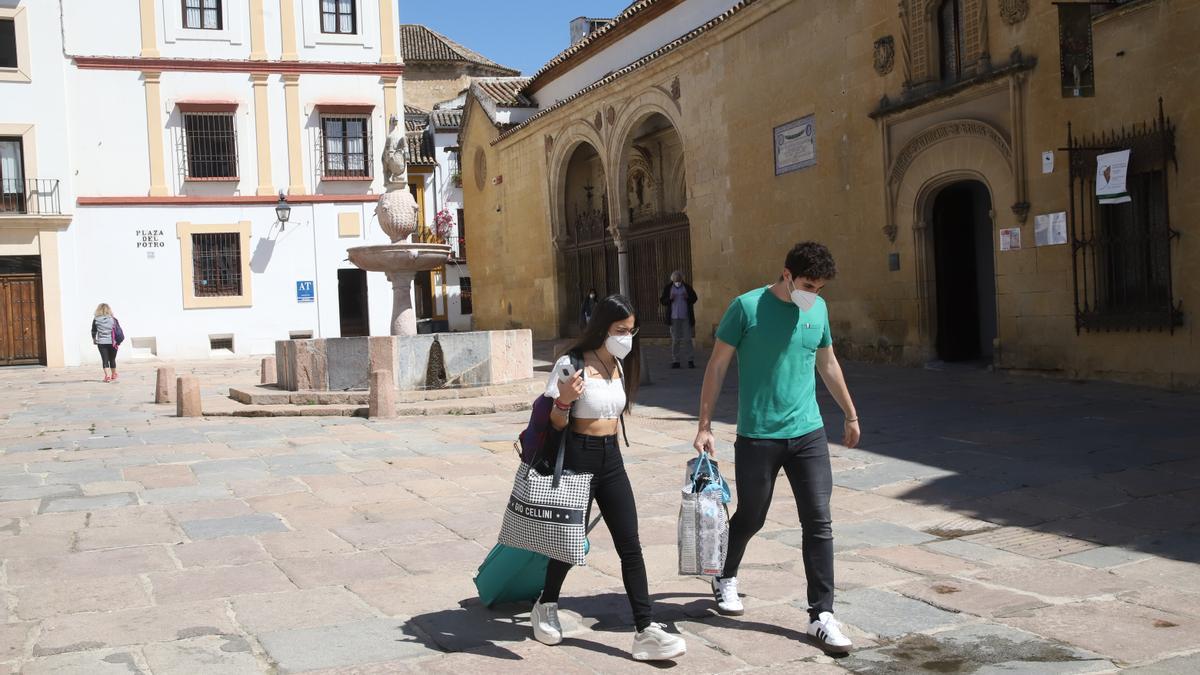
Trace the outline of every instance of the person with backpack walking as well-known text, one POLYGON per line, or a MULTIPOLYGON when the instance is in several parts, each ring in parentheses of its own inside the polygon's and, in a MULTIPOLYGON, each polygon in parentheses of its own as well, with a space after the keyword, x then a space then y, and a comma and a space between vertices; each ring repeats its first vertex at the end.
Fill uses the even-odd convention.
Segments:
POLYGON ((91 328, 91 334, 93 342, 98 348, 101 357, 104 374, 104 382, 112 382, 118 379, 116 363, 117 349, 124 339, 124 335, 120 325, 108 304, 102 303, 96 308, 91 328))
POLYGON ((739 389, 735 467, 738 507, 731 520, 727 556, 721 576, 713 578, 712 587, 720 614, 741 615, 744 610, 738 591, 738 569, 748 543, 765 522, 776 479, 782 468, 792 487, 802 528, 802 557, 806 574, 809 623, 806 633, 828 652, 845 653, 853 647, 833 615, 834 585, 834 554, 830 505, 832 478, 828 445, 816 396, 815 374, 819 374, 844 415, 843 444, 854 448, 861 435, 858 416, 832 345, 827 307, 819 293, 837 272, 829 248, 815 242, 801 242, 788 252, 781 276, 775 283, 734 298, 717 329, 716 340, 703 382, 695 450, 715 455, 715 442, 711 428, 714 408, 732 356, 737 353, 739 389))
MULTIPOLYGON (((638 515, 630 481, 624 467, 617 432, 636 397, 640 373, 639 326, 631 301, 615 294, 598 302, 582 335, 555 364, 545 394, 554 401, 549 423, 566 435, 563 469, 579 473, 592 473, 591 495, 608 527, 621 562, 622 577, 635 622, 632 656, 636 660, 656 661, 677 658, 686 652, 686 643, 680 636, 667 632, 664 624, 653 622, 646 567, 638 534, 638 515), (576 371, 573 362, 584 366, 576 371)), ((552 558, 547 567, 544 589, 535 604, 530 619, 536 640, 551 646, 562 642, 562 631, 557 614, 560 589, 572 565, 552 558)))
POLYGON ((681 360, 685 358, 689 368, 695 368, 693 341, 696 321, 694 307, 698 300, 698 296, 692 286, 686 283, 680 270, 676 270, 670 275, 670 280, 663 289, 660 298, 660 304, 665 307, 665 318, 670 331, 672 354, 672 369, 681 369, 681 360))

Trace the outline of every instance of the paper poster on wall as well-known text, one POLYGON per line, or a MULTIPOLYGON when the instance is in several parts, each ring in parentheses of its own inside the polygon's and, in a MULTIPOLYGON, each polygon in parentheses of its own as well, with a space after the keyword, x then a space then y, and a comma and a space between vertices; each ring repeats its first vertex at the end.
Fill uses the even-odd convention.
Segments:
POLYGON ((777 176, 786 173, 810 167, 816 164, 815 153, 815 113, 774 128, 775 172, 777 176))
POLYGON ((1067 244, 1066 212, 1049 213, 1035 216, 1035 245, 1039 247, 1044 246, 1067 244))
POLYGON ((1123 150, 1116 152, 1099 155, 1097 159, 1096 194, 1099 204, 1104 205, 1127 203, 1131 201, 1126 185, 1126 179, 1131 150, 1123 150))
POLYGON ((1021 249, 1021 232, 1019 228, 1007 228, 999 230, 1000 240, 1000 251, 1006 251, 1017 250, 1021 249))
POLYGON ((1042 170, 1043 174, 1049 174, 1053 173, 1055 160, 1054 153, 1053 151, 1044 151, 1042 154, 1042 170))

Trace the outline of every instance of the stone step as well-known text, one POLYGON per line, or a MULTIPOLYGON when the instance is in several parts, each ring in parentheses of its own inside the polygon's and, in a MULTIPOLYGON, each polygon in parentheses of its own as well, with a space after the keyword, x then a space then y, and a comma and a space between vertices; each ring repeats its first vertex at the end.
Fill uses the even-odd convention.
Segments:
MULTIPOLYGON (((229 398, 241 404, 256 406, 269 405, 332 406, 354 405, 365 406, 369 403, 369 391, 334 392, 330 391, 285 391, 272 386, 247 386, 229 387, 229 398)), ((524 396, 531 401, 543 390, 544 382, 542 378, 535 378, 508 384, 446 389, 397 392, 397 402, 402 403, 417 403, 429 401, 461 400, 503 396, 524 396)))
MULTIPOLYGON (((307 405, 285 404, 247 405, 236 403, 226 398, 206 398, 203 404, 203 414, 207 417, 256 417, 367 416, 367 406, 352 404, 317 404, 307 405)), ((399 403, 396 413, 401 416, 477 415, 530 410, 532 400, 527 394, 490 397, 475 397, 463 399, 399 403)))

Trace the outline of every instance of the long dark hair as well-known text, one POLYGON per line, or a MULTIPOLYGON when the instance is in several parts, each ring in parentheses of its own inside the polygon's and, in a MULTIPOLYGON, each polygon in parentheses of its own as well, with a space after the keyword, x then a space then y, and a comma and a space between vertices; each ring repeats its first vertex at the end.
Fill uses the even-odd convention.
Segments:
MULTIPOLYGON (((639 327, 640 323, 632 304, 627 298, 618 293, 596 301, 590 320, 585 327, 582 334, 565 352, 583 360, 586 352, 597 350, 604 345, 612 325, 631 316, 635 316, 635 329, 639 327)), ((621 362, 622 378, 627 400, 625 411, 629 412, 634 402, 640 381, 640 332, 634 336, 632 350, 621 362)))

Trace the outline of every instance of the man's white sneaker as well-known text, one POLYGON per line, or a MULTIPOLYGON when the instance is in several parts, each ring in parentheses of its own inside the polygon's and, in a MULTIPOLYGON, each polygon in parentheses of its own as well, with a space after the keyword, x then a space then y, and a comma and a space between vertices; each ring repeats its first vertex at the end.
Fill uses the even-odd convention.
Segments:
POLYGON ((653 623, 645 629, 635 634, 632 651, 633 659, 641 661, 649 661, 670 660, 683 655, 686 651, 686 644, 683 638, 666 632, 664 623, 653 623))
POLYGON ((718 608, 719 613, 723 615, 739 616, 744 613, 744 608, 738 592, 738 581, 736 577, 722 578, 713 577, 712 582, 712 589, 718 608))
POLYGON ((814 638, 822 648, 829 652, 842 653, 849 653, 853 643, 843 634, 840 624, 830 612, 821 612, 817 620, 811 622, 808 628, 808 635, 814 638))
POLYGON ((562 629, 557 615, 558 603, 542 603, 538 602, 534 604, 530 619, 535 639, 546 645, 556 645, 562 642, 562 629))

